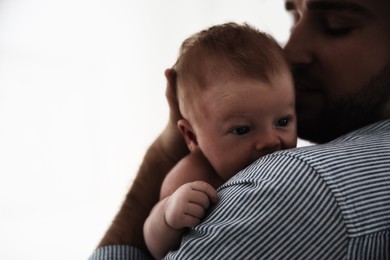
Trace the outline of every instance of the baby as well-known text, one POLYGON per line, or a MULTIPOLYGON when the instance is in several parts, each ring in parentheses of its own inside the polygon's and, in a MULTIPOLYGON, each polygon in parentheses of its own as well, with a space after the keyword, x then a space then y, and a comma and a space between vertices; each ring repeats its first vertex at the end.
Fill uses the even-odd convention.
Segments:
POLYGON ((201 221, 210 205, 217 202, 217 188, 237 173, 261 157, 276 151, 296 147, 297 138, 296 129, 295 100, 293 82, 288 65, 284 58, 282 49, 272 37, 246 24, 228 23, 214 26, 195 34, 183 42, 180 53, 174 68, 177 74, 176 83, 176 94, 182 118, 177 123, 191 153, 181 160, 167 175, 161 188, 161 200, 153 209, 144 226, 145 239, 149 250, 155 258, 162 258, 168 251, 179 247, 184 228, 196 226, 201 221))

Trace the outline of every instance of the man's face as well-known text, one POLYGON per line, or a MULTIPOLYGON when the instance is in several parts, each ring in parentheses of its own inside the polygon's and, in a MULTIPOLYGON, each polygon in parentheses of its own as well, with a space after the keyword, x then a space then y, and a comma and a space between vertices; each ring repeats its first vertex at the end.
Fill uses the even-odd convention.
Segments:
POLYGON ((326 142, 350 131, 376 121, 390 117, 390 18, 388 14, 390 10, 388 1, 382 0, 286 0, 286 8, 292 15, 294 19, 294 24, 292 28, 290 38, 285 47, 287 57, 292 66, 296 89, 297 100, 298 134, 301 138, 316 142, 326 142))

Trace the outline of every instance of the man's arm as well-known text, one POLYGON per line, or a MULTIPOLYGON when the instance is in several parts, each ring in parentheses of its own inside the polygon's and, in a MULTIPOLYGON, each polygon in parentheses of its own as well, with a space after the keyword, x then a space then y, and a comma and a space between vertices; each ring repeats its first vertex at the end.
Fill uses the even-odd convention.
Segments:
POLYGON ((147 251, 143 235, 143 225, 148 215, 153 207, 159 199, 159 196, 161 184, 168 171, 183 157, 188 154, 188 150, 183 138, 176 125, 177 120, 181 117, 175 96, 175 86, 176 78, 174 70, 168 69, 165 74, 168 83, 166 95, 170 108, 170 119, 164 131, 156 140, 147 151, 133 184, 125 199, 121 208, 98 246, 99 247, 110 245, 130 245, 141 249, 147 251))

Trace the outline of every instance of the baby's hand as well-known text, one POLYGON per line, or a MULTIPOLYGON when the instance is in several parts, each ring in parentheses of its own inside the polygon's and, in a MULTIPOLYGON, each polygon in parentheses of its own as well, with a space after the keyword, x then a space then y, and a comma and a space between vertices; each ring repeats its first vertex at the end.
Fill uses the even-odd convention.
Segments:
POLYGON ((211 204, 217 202, 217 192, 211 185, 203 181, 196 181, 194 182, 186 183, 176 190, 168 199, 165 209, 165 219, 167 224, 174 229, 178 229, 186 227, 193 227, 199 224, 205 213, 211 204))

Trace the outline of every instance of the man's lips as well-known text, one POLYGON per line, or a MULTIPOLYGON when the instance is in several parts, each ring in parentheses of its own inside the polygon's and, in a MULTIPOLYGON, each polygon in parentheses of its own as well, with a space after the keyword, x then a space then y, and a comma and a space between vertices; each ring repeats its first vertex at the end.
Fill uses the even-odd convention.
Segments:
POLYGON ((311 84, 299 84, 298 82, 295 88, 297 102, 298 104, 303 102, 304 103, 312 103, 312 101, 317 99, 317 100, 322 98, 323 94, 322 90, 321 89, 317 87, 313 87, 313 85, 311 84))
POLYGON ((297 67, 293 67, 292 70, 293 77, 295 88, 298 91, 311 92, 321 92, 322 87, 320 83, 322 82, 319 77, 317 77, 316 73, 308 68, 297 67))

